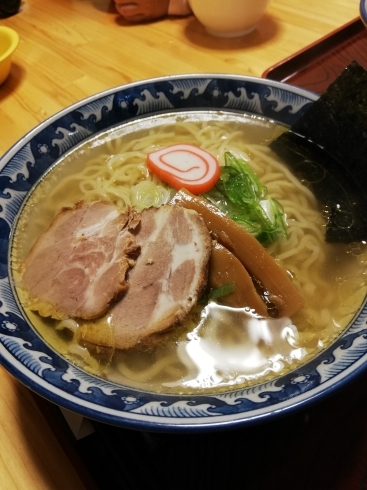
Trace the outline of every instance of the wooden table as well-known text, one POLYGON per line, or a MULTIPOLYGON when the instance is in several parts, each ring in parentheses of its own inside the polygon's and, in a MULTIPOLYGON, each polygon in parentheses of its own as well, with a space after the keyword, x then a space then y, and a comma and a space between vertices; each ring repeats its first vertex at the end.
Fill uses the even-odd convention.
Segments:
MULTIPOLYGON (((170 74, 214 72, 260 76, 266 69, 357 17, 359 0, 273 0, 268 11, 255 32, 243 38, 225 39, 210 37, 194 17, 168 18, 147 24, 130 25, 116 16, 113 5, 107 0, 24 0, 20 12, 12 17, 0 20, 0 24, 14 28, 19 33, 20 41, 9 78, 0 88, 0 155, 6 152, 17 140, 43 120, 76 101, 109 88, 137 80, 170 74)), ((55 435, 46 423, 41 412, 28 390, 0 367, 0 489, 72 490, 86 488, 65 455, 55 435)))

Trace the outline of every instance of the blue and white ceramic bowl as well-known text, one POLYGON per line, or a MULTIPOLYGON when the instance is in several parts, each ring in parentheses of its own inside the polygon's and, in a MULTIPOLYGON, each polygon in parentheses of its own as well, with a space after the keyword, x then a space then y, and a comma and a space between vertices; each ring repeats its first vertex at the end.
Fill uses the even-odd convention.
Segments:
POLYGON ((361 19, 367 29, 367 0, 360 0, 360 15, 361 19))
POLYGON ((24 317, 14 294, 8 265, 12 225, 30 189, 55 162, 73 147, 100 132, 135 119, 167 112, 207 109, 254 113, 288 125, 293 124, 318 97, 304 90, 276 82, 248 77, 225 75, 183 75, 144 81, 112 89, 84 100, 64 110, 42 123, 22 139, 1 159, 0 186, 0 360, 5 368, 28 387, 52 402, 85 416, 104 422, 137 429, 179 431, 224 428, 274 417, 310 403, 329 394, 353 378, 367 366, 367 306, 363 308, 349 327, 330 347, 313 360, 287 375, 253 387, 216 395, 184 396, 157 394, 129 389, 90 375, 68 362, 45 344, 24 317))

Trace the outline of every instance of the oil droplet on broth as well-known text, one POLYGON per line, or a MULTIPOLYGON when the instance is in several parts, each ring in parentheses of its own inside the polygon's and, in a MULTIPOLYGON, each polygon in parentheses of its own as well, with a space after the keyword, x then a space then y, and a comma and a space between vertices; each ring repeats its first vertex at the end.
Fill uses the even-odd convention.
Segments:
POLYGON ((186 366, 188 373, 184 378, 174 382, 163 384, 167 387, 206 388, 216 388, 241 384, 248 380, 255 379, 271 372, 278 373, 284 366, 284 362, 290 363, 294 360, 301 360, 306 354, 306 350, 296 346, 298 335, 298 331, 289 318, 267 319, 260 317, 247 308, 238 309, 227 307, 210 302, 203 310, 200 322, 196 328, 187 335, 187 341, 179 341, 178 354, 182 362, 186 366))

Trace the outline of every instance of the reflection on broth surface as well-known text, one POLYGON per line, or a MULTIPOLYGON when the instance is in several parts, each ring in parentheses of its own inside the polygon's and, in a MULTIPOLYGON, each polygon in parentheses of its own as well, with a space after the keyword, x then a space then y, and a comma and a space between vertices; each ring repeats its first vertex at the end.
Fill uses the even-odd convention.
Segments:
POLYGON ((366 295, 366 243, 327 245, 324 240, 325 218, 309 188, 298 181, 269 149, 267 144, 285 129, 274 123, 256 117, 219 114, 191 113, 185 116, 167 116, 136 123, 100 135, 66 156, 44 178, 31 195, 22 212, 14 237, 12 255, 13 271, 16 283, 20 284, 22 265, 37 237, 47 229, 54 217, 62 207, 72 206, 78 201, 108 200, 113 202, 122 210, 141 205, 140 182, 155 183, 155 205, 166 203, 175 192, 148 171, 145 162, 147 153, 175 143, 189 143, 202 147, 217 157, 222 165, 225 151, 230 151, 245 158, 267 189, 269 195, 281 203, 287 218, 287 236, 268 246, 267 250, 288 273, 305 299, 305 306, 290 318, 263 319, 246 308, 230 308, 225 306, 225 298, 196 305, 184 322, 146 344, 124 351, 115 350, 110 313, 91 321, 72 319, 58 321, 41 317, 30 309, 26 292, 18 287, 19 298, 30 321, 45 340, 64 356, 90 372, 125 385, 152 391, 181 393, 203 391, 209 392, 226 390, 267 380, 286 372, 309 360, 333 341, 349 323, 363 303, 366 295), (86 339, 102 329, 105 333, 104 345, 92 345, 86 339))
POLYGON ((292 360, 302 359, 305 354, 304 349, 295 347, 298 338, 297 330, 286 317, 277 319, 266 318, 259 318, 253 313, 247 309, 238 309, 222 306, 214 303, 210 303, 202 312, 202 319, 198 326, 187 335, 187 342, 178 342, 178 354, 180 359, 187 368, 190 374, 174 383, 166 383, 170 387, 182 385, 186 387, 195 388, 239 385, 247 380, 255 379, 271 372, 276 373, 282 370, 285 361, 291 364, 292 360))

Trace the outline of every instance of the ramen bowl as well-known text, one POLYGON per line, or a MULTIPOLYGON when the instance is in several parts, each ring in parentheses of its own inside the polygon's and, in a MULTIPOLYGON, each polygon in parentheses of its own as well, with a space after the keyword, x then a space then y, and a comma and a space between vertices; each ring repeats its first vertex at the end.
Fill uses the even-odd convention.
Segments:
POLYGON ((0 26, 0 85, 4 82, 8 76, 10 72, 12 61, 12 57, 14 52, 18 45, 19 41, 19 37, 16 31, 10 28, 4 26, 0 26))
POLYGON ((133 122, 153 121, 163 115, 184 115, 210 111, 220 115, 225 114, 258 116, 288 126, 292 125, 317 99, 316 95, 302 89, 267 80, 233 75, 209 74, 172 76, 138 82, 108 90, 72 105, 42 123, 19 141, 1 159, 0 183, 1 189, 1 220, 0 337, 0 362, 7 370, 30 389, 59 406, 95 420, 123 427, 155 431, 201 431, 232 427, 273 418, 305 406, 332 393, 358 375, 367 366, 367 348, 366 331, 367 309, 364 302, 344 330, 326 348, 322 349, 310 360, 283 375, 264 380, 260 379, 249 387, 227 389, 217 393, 173 394, 129 387, 89 373, 58 353, 34 328, 18 297, 12 266, 12 247, 19 216, 34 187, 70 152, 107 131, 124 131, 124 127, 133 122))

